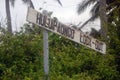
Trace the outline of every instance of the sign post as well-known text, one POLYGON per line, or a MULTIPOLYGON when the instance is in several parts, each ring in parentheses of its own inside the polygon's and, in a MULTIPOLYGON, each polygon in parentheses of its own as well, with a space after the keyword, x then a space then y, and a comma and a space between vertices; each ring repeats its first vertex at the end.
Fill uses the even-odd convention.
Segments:
POLYGON ((44 76, 44 80, 48 80, 49 76, 49 53, 48 40, 48 31, 47 30, 43 30, 43 35, 44 49, 44 71, 45 75, 44 76))
MULTIPOLYGON (((45 72, 44 76, 44 80, 48 80, 49 78, 49 51, 48 38, 48 31, 44 29, 43 30, 43 39, 44 53, 44 74, 45 72)), ((43 10, 43 14, 47 16, 48 16, 48 12, 45 10, 43 10)))

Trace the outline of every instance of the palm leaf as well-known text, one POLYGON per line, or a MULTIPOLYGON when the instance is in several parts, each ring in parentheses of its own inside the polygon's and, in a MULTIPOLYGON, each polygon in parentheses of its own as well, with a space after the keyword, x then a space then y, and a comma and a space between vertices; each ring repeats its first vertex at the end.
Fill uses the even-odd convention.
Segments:
POLYGON ((78 9, 77 10, 78 14, 81 14, 84 10, 88 9, 86 8, 97 1, 95 0, 85 0, 79 4, 78 5, 78 9))
POLYGON ((55 0, 61 5, 62 7, 62 4, 60 0, 55 0))
POLYGON ((99 9, 100 5, 98 1, 93 7, 90 12, 93 16, 94 15, 99 12, 99 9))
POLYGON ((98 18, 98 14, 97 13, 93 15, 92 14, 92 18, 91 16, 85 23, 83 23, 79 28, 80 31, 88 22, 93 21, 97 18, 98 18))

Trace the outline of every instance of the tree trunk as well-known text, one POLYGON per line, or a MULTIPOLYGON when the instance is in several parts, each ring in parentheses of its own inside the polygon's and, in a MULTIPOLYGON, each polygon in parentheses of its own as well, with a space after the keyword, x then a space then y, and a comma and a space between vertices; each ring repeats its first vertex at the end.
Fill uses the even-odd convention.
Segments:
POLYGON ((101 29, 101 37, 104 38, 102 39, 106 41, 107 37, 107 31, 108 33, 107 28, 107 22, 106 9, 106 0, 99 0, 100 4, 99 15, 100 15, 101 29))
POLYGON ((10 7, 9 0, 5 0, 6 9, 6 13, 7 21, 8 32, 12 34, 12 29, 11 20, 10 7))

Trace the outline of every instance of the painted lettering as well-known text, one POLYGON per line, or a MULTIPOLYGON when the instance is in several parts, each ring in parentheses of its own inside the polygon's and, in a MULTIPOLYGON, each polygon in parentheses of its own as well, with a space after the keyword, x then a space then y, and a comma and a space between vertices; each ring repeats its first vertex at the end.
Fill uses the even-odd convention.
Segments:
POLYGON ((47 17, 46 16, 46 21, 44 22, 46 22, 45 26, 50 28, 51 23, 51 19, 47 17))
POLYGON ((47 16, 45 14, 43 17, 43 26, 41 23, 42 26, 47 27, 46 22, 47 16))
POLYGON ((95 48, 100 51, 102 51, 102 47, 103 43, 97 40, 95 42, 95 48))
POLYGON ((40 24, 38 25, 43 25, 43 15, 39 13, 37 13, 36 23, 40 24))
POLYGON ((86 45, 91 46, 91 38, 89 36, 82 34, 80 34, 80 42, 86 45))
POLYGON ((74 39, 75 30, 73 29, 71 29, 71 38, 74 39))

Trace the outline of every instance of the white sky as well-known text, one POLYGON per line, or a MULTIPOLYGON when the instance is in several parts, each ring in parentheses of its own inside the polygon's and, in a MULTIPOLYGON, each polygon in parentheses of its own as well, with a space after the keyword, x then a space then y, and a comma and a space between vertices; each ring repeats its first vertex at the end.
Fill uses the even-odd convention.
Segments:
MULTIPOLYGON (((47 10, 49 11, 53 11, 53 16, 57 17, 59 20, 60 21, 66 24, 66 23, 70 23, 77 24, 80 22, 82 22, 82 23, 86 21, 90 16, 89 12, 90 8, 86 9, 88 10, 83 13, 84 14, 78 15, 77 12, 77 5, 83 0, 61 0, 63 7, 62 7, 54 0, 32 0, 35 7, 35 9, 39 11, 39 8, 42 7, 42 8, 47 10), (42 3, 46 2, 48 3, 44 4, 42 3)), ((19 30, 20 26, 22 26, 26 21, 27 10, 27 6, 24 5, 21 1, 22 0, 16 0, 15 7, 13 7, 15 8, 11 7, 11 12, 12 20, 13 30, 19 30)), ((0 0, 0 23, 1 21, 3 25, 6 23, 3 23, 6 17, 5 10, 5 0, 0 0)), ((95 25, 97 25, 98 25, 98 26, 96 26, 97 28, 98 30, 99 28, 99 23, 99 19, 95 25)), ((86 31, 91 29, 87 27, 91 27, 89 26, 88 26, 83 29, 86 31)))

